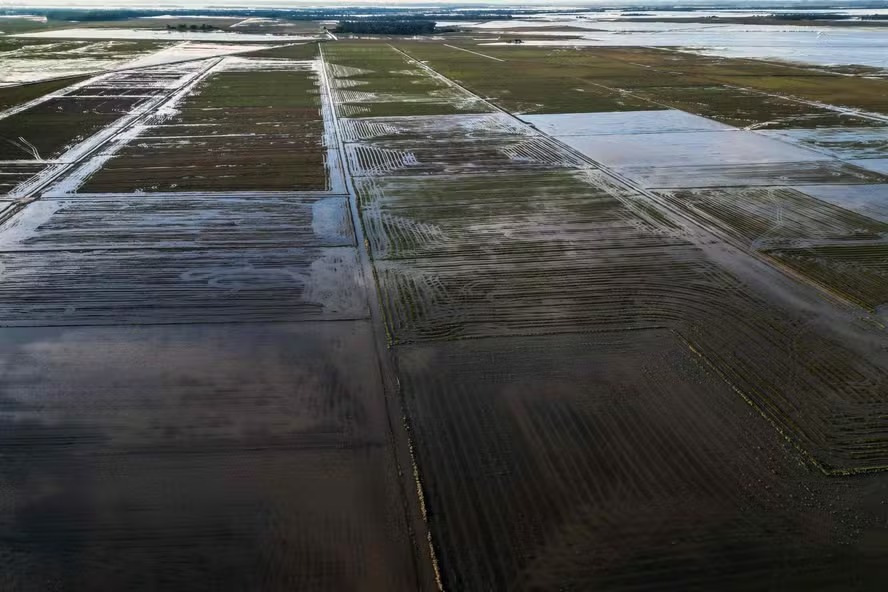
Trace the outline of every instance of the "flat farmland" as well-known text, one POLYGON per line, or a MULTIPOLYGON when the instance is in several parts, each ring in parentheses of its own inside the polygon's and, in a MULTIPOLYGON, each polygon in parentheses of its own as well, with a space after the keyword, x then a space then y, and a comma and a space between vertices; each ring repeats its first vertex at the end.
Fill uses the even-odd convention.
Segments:
POLYGON ((85 97, 74 94, 52 99, 0 120, 0 136, 5 140, 0 146, 0 161, 33 160, 38 161, 58 157, 68 148, 105 127, 138 106, 142 99, 137 97, 85 97))
POLYGON ((888 203, 883 199, 886 187, 882 184, 872 184, 853 187, 825 185, 803 185, 797 189, 815 198, 882 222, 888 222, 888 203))
POLYGON ((73 79, 64 79, 28 84, 5 87, 0 87, 0 112, 7 109, 27 102, 47 94, 64 88, 83 79, 74 77, 73 79))
POLYGON ((803 128, 777 131, 772 133, 777 137, 812 148, 837 157, 858 160, 874 158, 882 158, 888 150, 888 128, 882 127, 875 127, 849 128, 840 127, 836 128, 810 129, 803 128))
MULTIPOLYGON (((434 38, 336 34, 288 45, 272 31, 303 33, 321 24, 251 16, 219 25, 269 38, 239 49, 200 43, 151 49, 121 70, 0 90, 0 393, 0 555, 0 590, 220 589, 225 590, 875 590, 886 578, 888 471, 888 188, 883 77, 875 71, 706 56, 676 47, 535 47, 547 32, 536 26, 522 44, 483 26, 434 38)), ((101 42, 17 40, 16 44, 99 59, 116 49, 101 42)), ((615 23, 567 29, 578 41, 611 35, 615 23)))
POLYGON ((328 186, 323 120, 316 76, 310 62, 258 60, 226 60, 218 72, 212 72, 187 96, 169 110, 158 113, 133 141, 118 151, 80 190, 92 193, 144 191, 281 190, 326 190, 328 186))
MULTIPOLYGON (((878 307, 888 301, 885 251, 888 246, 888 226, 885 222, 818 199, 796 189, 764 187, 678 191, 666 194, 670 201, 693 215, 737 237, 751 248, 777 260, 825 287, 870 309, 878 307)), ((876 189, 882 189, 882 185, 872 185, 876 189)), ((841 190, 852 191, 845 186, 841 190)))
POLYGON ((382 174, 428 174, 519 171, 534 168, 542 170, 557 168, 578 167, 582 164, 575 155, 553 143, 545 137, 532 133, 514 120, 498 114, 471 116, 414 116, 410 118, 374 118, 370 120, 343 120, 344 132, 348 138, 356 140, 346 144, 346 157, 355 176, 372 176, 382 174))
POLYGON ((97 75, 74 82, 69 80, 66 85, 13 107, 0 114, 0 164, 5 194, 21 199, 32 192, 38 192, 52 180, 62 178, 105 142, 119 137, 124 129, 166 100, 180 88, 190 83, 207 66, 198 62, 97 75))
MULTIPOLYGON (((857 404, 862 415, 866 400, 886 384, 887 374, 877 366, 869 367, 826 337, 807 336, 810 348, 789 347, 800 321, 795 311, 785 309, 746 287, 733 273, 707 256, 709 245, 653 211, 643 195, 624 187, 595 168, 535 171, 534 163, 515 158, 515 165, 527 167, 523 173, 470 174, 450 166, 451 173, 406 177, 397 173, 365 176, 356 183, 363 223, 374 260, 390 337, 394 343, 561 332, 667 328, 680 334, 732 383, 748 395, 785 430, 806 441, 810 453, 828 470, 868 466, 888 450, 834 446, 833 414, 848 413, 857 404), (822 396, 822 408, 811 404, 800 410, 795 387, 779 374, 791 357, 802 361, 792 380, 808 382, 807 397, 822 396), (839 410, 832 394, 846 375, 860 372, 870 377, 875 390, 849 388, 839 410), (827 372, 822 352, 833 351, 827 372), (732 327, 730 332, 713 331, 714 327, 732 327)), ((784 239, 796 241, 801 233, 810 238, 878 239, 886 228, 881 224, 798 194, 798 203, 776 204, 798 214, 795 226, 785 219, 784 239)), ((756 218, 754 210, 746 212, 751 224, 756 218)), ((414 140, 428 146, 428 137, 414 140)))
POLYGON ((299 60, 312 60, 318 58, 319 44, 315 42, 309 43, 282 45, 243 54, 243 57, 281 58, 299 60))
POLYGON ((712 222, 761 249, 777 245, 810 243, 819 241, 854 242, 882 239, 888 232, 888 224, 817 199, 791 188, 757 188, 711 189, 677 191, 666 194, 671 201, 692 211, 699 216, 709 216, 712 222))
POLYGON ((365 321, 342 323, 236 324, 5 329, 1 355, 16 369, 4 372, 4 408, 17 407, 16 417, 2 417, 3 470, 0 474, 4 518, 0 545, 6 564, 0 579, 6 589, 41 589, 46 582, 62 582, 70 588, 162 588, 198 582, 215 587, 276 590, 350 588, 412 590, 412 559, 395 470, 390 459, 390 444, 376 360, 364 354, 372 345, 372 332, 365 321))
POLYGON ((876 555, 857 545, 834 551, 831 541, 847 525, 832 523, 830 504, 841 504, 849 516, 857 516, 859 502, 841 481, 817 480, 792 460, 788 446, 714 373, 700 366, 686 346, 667 330, 461 341, 398 348, 399 367, 405 380, 406 404, 414 423, 420 466, 435 468, 424 473, 431 524, 449 589, 584 589, 625 590, 697 587, 743 590, 776 576, 789 586, 840 587, 845 578, 837 569, 854 557, 861 578, 870 579, 882 572, 876 555))
POLYGON ((55 251, 70 248, 77 250, 93 248, 114 249, 150 246, 169 249, 237 247, 279 247, 304 244, 326 247, 352 246, 354 237, 344 197, 274 197, 210 195, 188 196, 166 194, 150 200, 139 199, 131 196, 103 199, 74 198, 45 200, 31 207, 28 216, 14 220, 0 239, 1 247, 13 251, 55 251))
POLYGON ((404 116, 415 115, 442 115, 458 113, 481 113, 491 111, 490 107, 470 94, 459 89, 424 70, 412 58, 389 44, 381 43, 360 44, 332 44, 324 48, 334 98, 338 115, 346 117, 404 116))
POLYGON ((632 111, 662 108, 677 108, 738 127, 754 126, 763 128, 821 127, 843 125, 872 126, 872 119, 855 117, 855 109, 887 114, 884 98, 888 81, 855 77, 851 80, 838 74, 754 60, 729 60, 654 48, 599 48, 594 51, 567 48, 513 47, 479 44, 464 44, 458 49, 435 43, 397 43, 398 47, 417 59, 422 60, 471 90, 516 113, 556 113, 632 111))
POLYGON ((0 546, 8 564, 0 577, 3 590, 187 588, 197 582, 221 589, 343 589, 410 590, 431 579, 418 564, 413 498, 406 495, 399 441, 393 432, 369 306, 369 288, 357 246, 348 194, 342 193, 336 150, 315 64, 283 57, 199 58, 176 64, 157 64, 89 77, 45 94, 5 119, 13 133, 31 138, 19 117, 41 109, 55 112, 58 101, 130 104, 105 123, 86 130, 62 128, 68 136, 30 158, 4 162, 0 276, 7 291, 0 296, 4 395, 0 399, 3 416, 0 479, 0 546))
MULTIPOLYGON (((634 52, 468 46, 482 56, 436 43, 396 42, 422 72, 501 111, 477 114, 351 111, 355 96, 333 91, 338 129, 372 263, 386 335, 393 351, 434 547, 445 589, 745 589, 775 579, 791 588, 820 585, 839 589, 846 580, 840 566, 859 560, 861 581, 870 581, 883 571, 859 532, 880 532, 873 502, 856 498, 857 483, 884 490, 888 363, 879 326, 887 226, 864 210, 842 207, 842 190, 878 205, 885 178, 857 162, 883 155, 877 139, 843 154, 780 135, 827 125, 880 137, 873 120, 833 107, 712 83, 707 59, 681 77, 662 68, 629 61, 634 52), (714 88, 732 99, 696 102, 694 109, 660 98, 681 87, 696 89, 694 102, 714 88), (843 508, 840 520, 826 519, 835 503, 843 508)), ((322 48, 331 85, 356 74, 332 57, 377 49, 373 42, 343 42, 322 48)), ((740 61, 723 64, 732 77, 758 69, 783 76, 785 66, 740 61)))
POLYGON ((51 86, 57 78, 65 79, 120 67, 129 62, 171 47, 172 43, 161 41, 110 40, 104 41, 62 40, 45 40, 7 37, 0 34, 0 90, 5 85, 14 85, 44 81, 51 86))
POLYGON ((782 248, 770 249, 765 251, 770 257, 821 284, 833 291, 871 310, 883 309, 888 300, 888 243, 883 239, 874 243, 850 245, 818 245, 801 248, 782 248))
POLYGON ((23 182, 31 178, 43 169, 43 165, 37 164, 20 163, 5 163, 1 165, 0 174, 0 195, 4 194, 11 190, 23 182))
MULTIPOLYGON (((397 47, 416 59, 427 61, 429 65, 480 95, 490 99, 498 105, 512 112, 523 113, 603 112, 628 111, 657 108, 656 104, 582 79, 597 65, 608 73, 628 70, 625 64, 597 60, 593 55, 585 63, 571 66, 558 59, 546 59, 554 52, 543 52, 538 49, 518 49, 513 51, 479 46, 471 49, 485 55, 478 55, 440 44, 418 43, 398 43, 397 47)), ((647 76, 647 72, 639 71, 639 78, 647 76)))

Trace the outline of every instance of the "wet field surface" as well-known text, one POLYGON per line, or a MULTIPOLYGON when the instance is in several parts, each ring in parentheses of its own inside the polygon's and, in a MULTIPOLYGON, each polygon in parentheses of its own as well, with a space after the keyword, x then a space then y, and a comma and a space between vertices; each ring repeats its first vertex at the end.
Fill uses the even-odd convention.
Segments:
POLYGON ((412 561, 376 362, 367 321, 325 323, 192 325, 137 327, 3 329, 1 349, 3 362, 2 435, 0 546, 4 564, 0 581, 5 590, 194 590, 411 589, 412 561))
POLYGON ((670 331, 653 331, 475 340, 397 348, 420 449, 419 465, 435 468, 425 473, 433 532, 437 535, 449 589, 595 589, 608 590, 824 588, 844 589, 850 579, 837 568, 852 563, 858 570, 854 577, 871 582, 883 572, 878 551, 854 535, 862 524, 868 537, 882 535, 864 518, 885 492, 885 481, 861 495, 851 482, 819 480, 793 461, 789 446, 714 373, 697 365, 691 352, 670 331), (836 507, 854 520, 835 521, 836 507))
POLYGON ((8 226, 2 255, 4 279, 2 349, 0 543, 4 565, 0 588, 11 590, 227 589, 413 589, 412 556, 368 311, 366 290, 356 258, 353 234, 344 198, 252 198, 169 201, 151 198, 35 202, 16 217, 31 228, 8 226), (282 321, 274 324, 253 324, 253 319, 282 321))
MULTIPOLYGON (((888 349, 884 334, 888 230, 882 206, 887 179, 869 164, 883 157, 881 128, 760 133, 673 109, 621 107, 622 112, 515 115, 387 43, 327 43, 317 60, 227 57, 104 75, 65 94, 74 106, 96 94, 139 104, 92 136, 60 147, 49 162, 6 160, 0 224, 0 590, 631 590, 872 589, 888 575, 884 560, 888 545, 888 349), (283 80, 299 93, 270 93, 262 84, 283 80)), ((440 55, 491 62, 492 79, 512 77, 506 57, 495 61, 456 49, 440 55)))
MULTIPOLYGON (((416 545, 412 537, 368 301, 369 289, 360 261, 347 195, 333 192, 199 192, 70 194, 86 177, 78 169, 99 170, 107 144, 97 144, 98 150, 70 158, 73 175, 46 179, 57 187, 36 201, 7 200, 12 209, 0 233, 0 385, 0 590, 417 590, 416 545)), ((177 93, 185 82, 172 67, 155 70, 177 93)), ((316 125, 311 142, 321 145, 324 130, 316 125)), ((110 144, 130 142, 125 127, 110 144)), ((293 105, 294 117, 304 117, 304 104, 293 105)), ((310 118, 321 121, 319 105, 310 118)), ((307 99, 318 103, 317 88, 307 99)))
MULTIPOLYGON (((543 115, 416 113, 380 88, 373 100, 388 101, 380 117, 356 117, 341 109, 339 123, 395 361, 440 574, 446 590, 869 589, 886 574, 879 558, 888 546, 885 497, 884 397, 888 376, 884 336, 852 309, 779 272, 774 264, 814 245, 844 244, 875 249, 885 243, 885 224, 807 195, 804 187, 882 187, 885 178, 814 150, 674 110, 543 115)), ((885 301, 877 287, 884 259, 876 253, 868 260, 819 259, 826 267, 799 272, 839 291, 839 284, 859 286, 872 301, 885 301)), ((341 68, 339 46, 328 54, 331 84, 350 89, 361 75, 341 68)), ((453 84, 459 104, 469 104, 470 91, 453 84)), ((415 44, 408 51, 429 56, 435 46, 415 44)))
MULTIPOLYGON (((354 289, 352 308, 325 313, 295 303, 288 289, 319 290, 318 302, 335 302, 320 279, 290 277, 296 270, 318 263, 288 249, 256 250, 221 248, 210 251, 111 251, 87 265, 80 254, 37 254, 70 259, 34 262, 20 252, 6 261, 28 270, 19 295, 8 294, 2 337, 2 447, 0 541, 4 563, 1 588, 12 590, 82 589, 279 590, 308 589, 414 589, 412 556, 372 334, 363 289, 354 289), (329 322, 244 323, 271 310, 280 321, 331 318, 329 322), (188 273, 205 274, 214 268, 218 282, 196 277, 191 282, 202 286, 197 296, 188 286, 188 273), (62 328, 7 328, 9 324, 73 326, 62 328), (279 272, 266 282, 262 269, 279 272), (46 276, 60 271, 72 275, 55 279, 46 276), (133 327, 135 322, 164 324, 133 327)), ((325 272, 346 279, 356 271, 353 266, 325 272)))

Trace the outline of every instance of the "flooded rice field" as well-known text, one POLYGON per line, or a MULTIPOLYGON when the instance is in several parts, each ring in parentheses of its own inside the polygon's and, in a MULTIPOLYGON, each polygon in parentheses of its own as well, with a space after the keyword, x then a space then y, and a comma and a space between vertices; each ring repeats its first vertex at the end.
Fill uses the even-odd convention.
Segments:
POLYGON ((555 137, 592 159, 609 166, 637 165, 660 166, 693 165, 717 165, 803 162, 817 160, 826 160, 823 156, 811 151, 797 149, 754 133, 741 130, 722 130, 716 131, 658 133, 614 134, 601 138, 572 135, 555 137))
POLYGON ((617 168, 621 173, 646 188, 724 187, 766 186, 829 183, 843 184, 882 183, 886 177, 866 169, 836 160, 811 160, 802 162, 740 163, 731 165, 711 164, 659 166, 643 165, 625 165, 617 168))
POLYGON ((154 62, 1 97, 0 214, 0 549, 0 590, 509 590, 870 589, 886 577, 888 478, 888 196, 879 80, 868 80, 833 105, 820 99, 839 74, 812 71, 813 84, 788 66, 631 48, 573 51, 491 47, 489 56, 432 41, 332 40, 317 48, 289 46, 258 53, 197 55, 178 64, 154 62), (744 95, 773 101, 741 105, 744 95), (789 85, 773 97, 762 88, 789 85), (769 103, 785 109, 769 120, 769 103))
POLYGON ((391 428, 389 399, 379 362, 377 333, 370 314, 370 288, 357 244, 348 196, 328 138, 335 132, 325 108, 316 63, 219 57, 98 75, 9 110, 0 122, 15 127, 24 148, 45 139, 22 122, 48 129, 62 117, 107 116, 104 126, 72 132, 33 153, 0 163, 5 182, 0 237, 0 353, 4 387, 0 400, 0 545, 5 562, 0 588, 13 590, 80 589, 339 589, 412 590, 435 580, 418 566, 413 499, 405 494, 403 447, 391 428), (117 160, 154 149, 142 162, 163 163, 162 150, 150 144, 198 137, 206 141, 169 155, 169 166, 194 170, 201 183, 170 183, 162 166, 135 166, 130 174, 114 173, 117 160), (240 185, 217 173, 226 155, 236 156, 240 185))
POLYGON ((667 110, 585 113, 570 113, 535 115, 522 115, 520 119, 532 125, 543 133, 560 138, 568 136, 585 136, 660 133, 681 133, 731 130, 730 126, 705 118, 674 109, 667 110))
MULTIPOLYGON (((871 491, 882 490, 888 450, 880 444, 888 427, 878 416, 888 384, 888 360, 878 321, 853 305, 888 301, 880 286, 887 225, 788 186, 815 183, 841 187, 881 187, 885 178, 820 151, 674 110, 556 115, 416 115, 403 106, 403 114, 338 120, 402 390, 433 541, 445 588, 474 590, 539 588, 652 589, 718 585, 740 590, 774 577, 794 588, 817 584, 839 589, 846 580, 836 567, 858 559, 866 582, 882 571, 865 541, 884 530, 874 496, 858 498, 852 474, 864 474, 871 491), (671 173, 676 190, 651 192, 650 175, 671 173), (818 252, 819 268, 796 261, 797 253, 818 252), (834 522, 833 503, 844 508, 834 522)), ((327 74, 336 79, 339 64, 331 51, 327 74)))
POLYGON ((819 65, 855 64, 888 69, 888 43, 883 32, 877 28, 845 29, 838 27, 810 27, 790 25, 721 24, 714 21, 678 23, 662 22, 614 22, 612 18, 603 18, 594 13, 562 20, 490 21, 474 26, 478 33, 492 33, 506 37, 502 40, 492 39, 486 43, 505 45, 508 39, 522 35, 522 28, 534 28, 534 35, 550 31, 551 39, 531 39, 524 42, 532 46, 553 47, 563 46, 584 47, 617 46, 680 47, 708 55, 730 58, 768 59, 819 65))
POLYGON ((857 166, 880 174, 884 176, 888 177, 888 158, 880 158, 876 159, 854 160, 851 163, 857 166))
POLYGON ((867 128, 854 128, 788 129, 770 132, 766 131, 760 133, 769 135, 819 151, 844 160, 882 158, 888 151, 888 127, 877 127, 867 128))
POLYGON ((855 541, 854 528, 873 534, 880 529, 868 523, 866 507, 884 494, 884 485, 859 498, 849 481, 816 479, 791 459, 795 453, 715 372, 700 365, 692 350, 668 329, 643 331, 458 341, 398 348, 399 366, 404 377, 407 406, 414 422, 420 466, 435 467, 425 475, 431 526, 438 537, 439 557, 451 589, 581 589, 624 590, 703 587, 744 590, 776 577, 791 587, 840 587, 846 579, 836 569, 853 558, 863 579, 882 572, 876 553, 861 542, 835 549, 835 539, 855 541), (834 507, 841 507, 848 521, 834 522, 834 507))

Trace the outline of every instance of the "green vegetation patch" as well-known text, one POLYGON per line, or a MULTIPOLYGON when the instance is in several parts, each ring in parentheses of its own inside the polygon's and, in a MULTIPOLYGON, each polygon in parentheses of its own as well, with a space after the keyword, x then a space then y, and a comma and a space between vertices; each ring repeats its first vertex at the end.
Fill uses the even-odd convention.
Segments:
POLYGON ((661 73, 667 72, 679 78, 692 77, 699 81, 706 81, 782 95, 787 97, 879 112, 888 114, 888 80, 856 76, 841 75, 822 68, 807 67, 748 59, 732 59, 698 55, 691 53, 645 48, 602 48, 593 50, 613 59, 635 64, 644 64, 648 69, 661 73))
MULTIPOLYGON (((620 89, 607 87, 595 81, 595 64, 557 60, 560 54, 547 50, 508 49, 504 52, 489 52, 488 46, 480 46, 470 49, 506 61, 500 61, 436 43, 399 43, 398 47, 417 59, 427 62, 432 68, 508 111, 523 113, 600 112, 659 109, 659 107, 620 89)), ((599 73, 612 77, 620 68, 597 64, 602 68, 599 73)))
POLYGON ((430 73, 408 56, 389 45, 376 42, 338 42, 324 45, 325 57, 330 66, 334 95, 339 115, 347 117, 365 117, 454 114, 459 113, 482 113, 492 111, 489 106, 465 91, 430 73))
POLYGON ((714 79, 763 91, 841 106, 856 108, 888 114, 888 80, 867 78, 856 76, 843 76, 823 73, 817 76, 759 76, 753 75, 741 77, 720 75, 717 71, 709 75, 714 79))
POLYGON ((92 192, 244 190, 325 190, 328 186, 319 93, 316 74, 309 70, 276 70, 269 71, 222 72, 211 76, 180 104, 176 116, 146 130, 139 138, 124 148, 83 186, 83 191, 92 192))
POLYGON ((224 107, 254 107, 272 109, 310 109, 317 112, 319 105, 319 93, 314 72, 278 70, 269 71, 223 72, 212 76, 209 82, 199 87, 184 104, 185 108, 210 109, 224 107))
POLYGON ((509 111, 523 113, 559 113, 658 109, 668 107, 680 109, 738 127, 775 128, 802 127, 861 126, 874 125, 871 121, 802 102, 813 101, 888 113, 888 81, 838 75, 828 71, 754 60, 717 58, 670 50, 642 48, 563 48, 474 45, 467 42, 452 48, 440 43, 404 41, 396 45, 415 58, 426 62, 436 70, 509 111))
POLYGON ((751 126, 762 129, 833 127, 831 126, 864 126, 870 124, 867 120, 847 116, 835 111, 740 88, 717 85, 713 86, 677 86, 635 89, 637 95, 658 103, 713 119, 720 122, 739 127, 751 126))

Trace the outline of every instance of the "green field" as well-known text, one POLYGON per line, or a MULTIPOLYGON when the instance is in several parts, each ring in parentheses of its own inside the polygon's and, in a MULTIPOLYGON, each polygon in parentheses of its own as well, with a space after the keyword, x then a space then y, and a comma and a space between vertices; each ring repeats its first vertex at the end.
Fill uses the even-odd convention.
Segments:
POLYGON ((490 56, 484 57, 435 43, 402 43, 398 47, 509 111, 527 113, 618 111, 671 108, 681 109, 733 125, 781 127, 840 125, 871 125, 867 120, 838 115, 833 111, 793 101, 789 96, 888 113, 888 105, 885 101, 888 81, 853 78, 795 67, 756 61, 719 59, 663 50, 631 48, 589 48, 585 49, 487 46, 463 44, 463 48, 490 56), (784 93, 787 97, 762 95, 784 93))
POLYGON ((343 98, 336 105, 342 115, 368 117, 380 116, 439 115, 486 112, 491 109, 481 102, 465 96, 456 89, 425 71, 407 56, 388 44, 378 42, 350 43, 325 44, 323 50, 334 79, 335 93, 343 98))
POLYGON ((144 190, 148 191, 239 190, 324 190, 327 186, 319 92, 315 74, 309 70, 256 70, 221 72, 210 77, 178 105, 176 117, 161 120, 144 131, 139 141, 124 148, 84 185, 83 191, 95 192, 144 190))

